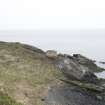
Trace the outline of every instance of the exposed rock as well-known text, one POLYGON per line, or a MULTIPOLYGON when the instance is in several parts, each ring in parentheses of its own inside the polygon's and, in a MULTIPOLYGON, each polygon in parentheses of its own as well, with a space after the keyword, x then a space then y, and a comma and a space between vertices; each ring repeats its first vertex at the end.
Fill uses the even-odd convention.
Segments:
POLYGON ((95 64, 95 61, 90 59, 86 57, 81 55, 82 54, 73 54, 73 58, 77 60, 79 64, 80 64, 88 68, 88 70, 90 70, 92 72, 99 72, 104 71, 104 69, 99 67, 95 64))
POLYGON ((55 62, 55 63, 57 66, 63 73, 67 78, 72 79, 80 80, 94 83, 97 83, 97 79, 98 80, 96 76, 89 70, 89 68, 78 63, 78 61, 71 56, 65 55, 63 56, 59 56, 59 57, 55 62))
POLYGON ((93 91, 100 92, 105 92, 105 87, 96 85, 91 83, 87 83, 79 81, 71 80, 63 80, 63 79, 61 80, 67 83, 75 85, 80 87, 83 88, 93 91))
POLYGON ((105 62, 101 61, 98 63, 105 64, 105 62))
POLYGON ((74 56, 78 61, 79 62, 84 64, 85 63, 89 61, 93 62, 94 61, 90 59, 85 57, 80 54, 73 54, 73 58, 74 56))
POLYGON ((49 91, 48 98, 47 96, 45 100, 46 104, 44 105, 105 105, 105 102, 103 98, 103 95, 97 94, 93 92, 85 90, 86 89, 82 89, 77 86, 69 85, 65 85, 61 87, 51 87, 53 88, 49 91))
POLYGON ((52 50, 48 50, 47 52, 46 50, 46 56, 50 58, 55 58, 53 59, 57 58, 58 54, 57 56, 57 51, 52 50))
POLYGON ((76 54, 72 56, 71 55, 63 54, 57 54, 57 52, 53 50, 49 50, 46 52, 35 47, 29 45, 18 43, 14 43, 0 42, 0 87, 1 91, 5 93, 6 92, 12 98, 18 102, 19 102, 25 105, 105 105, 105 80, 99 79, 94 75, 94 71, 96 70, 96 71, 100 69, 99 67, 94 64, 93 60, 91 60, 81 55, 76 54))

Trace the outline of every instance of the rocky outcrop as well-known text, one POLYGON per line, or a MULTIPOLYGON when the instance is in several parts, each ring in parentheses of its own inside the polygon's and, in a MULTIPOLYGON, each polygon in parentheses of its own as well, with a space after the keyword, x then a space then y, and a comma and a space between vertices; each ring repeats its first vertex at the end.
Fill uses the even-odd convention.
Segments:
POLYGON ((80 54, 73 54, 73 58, 77 60, 79 64, 88 68, 88 70, 92 71, 93 72, 100 72, 104 70, 104 69, 99 67, 95 64, 95 60, 92 60, 80 54))
POLYGON ((62 81, 66 82, 66 83, 75 85, 82 88, 92 91, 99 92, 101 93, 105 91, 105 87, 104 86, 100 86, 95 84, 82 82, 83 81, 70 80, 66 80, 62 79, 62 81))
POLYGON ((97 83, 97 78, 92 71, 92 70, 89 69, 88 66, 81 65, 78 60, 76 60, 73 56, 67 55, 63 55, 61 56, 60 54, 59 56, 54 62, 56 66, 60 69, 67 79, 68 78, 73 80, 77 79, 75 80, 80 80, 88 82, 97 83))
POLYGON ((74 54, 73 56, 65 54, 57 54, 57 52, 53 50, 49 50, 46 52, 35 47, 29 45, 18 43, 14 43, 0 42, 0 90, 3 90, 3 93, 5 93, 18 102, 24 105, 105 105, 105 80, 97 78, 97 76, 93 73, 96 71, 101 71, 101 68, 94 64, 94 61, 83 56, 79 54, 74 54))
POLYGON ((98 63, 105 64, 105 62, 101 61, 98 63))
POLYGON ((46 50, 46 55, 48 58, 52 58, 53 59, 57 58, 58 54, 57 56, 57 51, 52 50, 48 50, 47 52, 46 50))
POLYGON ((95 69, 100 70, 98 69, 102 69, 95 65, 93 61, 79 54, 74 55, 72 56, 64 54, 59 54, 57 59, 53 60, 53 62, 56 66, 64 75, 65 79, 63 79, 61 78, 60 80, 67 84, 69 84, 62 87, 57 88, 59 87, 52 88, 49 92, 49 94, 47 98, 46 99, 46 103, 49 105, 105 105, 105 87, 103 85, 105 82, 103 82, 98 78, 97 77, 94 73, 95 69), (89 66, 90 65, 92 66, 89 66), (77 101, 78 100, 80 101, 77 101), (89 100, 91 101, 88 101, 89 100))
POLYGON ((93 92, 88 90, 82 89, 80 87, 72 85, 68 84, 70 85, 65 85, 61 87, 54 87, 50 90, 49 91, 48 97, 46 97, 46 104, 44 105, 105 105, 105 100, 103 99, 103 95, 99 93, 97 95, 97 92, 93 92))

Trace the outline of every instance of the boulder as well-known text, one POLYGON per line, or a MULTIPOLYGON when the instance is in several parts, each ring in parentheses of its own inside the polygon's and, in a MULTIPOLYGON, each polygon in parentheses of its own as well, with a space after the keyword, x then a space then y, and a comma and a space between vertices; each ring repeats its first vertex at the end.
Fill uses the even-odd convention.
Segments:
POLYGON ((48 50, 47 52, 46 50, 46 56, 49 58, 55 58, 53 59, 57 58, 58 54, 57 56, 57 51, 52 50, 48 50))
POLYGON ((94 75, 95 74, 90 71, 89 72, 89 68, 78 63, 79 62, 72 57, 72 56, 69 57, 65 55, 63 57, 59 57, 59 58, 56 62, 57 67, 62 71, 65 76, 66 77, 70 79, 76 80, 80 80, 93 83, 97 83, 97 79, 98 80, 96 76, 94 75))

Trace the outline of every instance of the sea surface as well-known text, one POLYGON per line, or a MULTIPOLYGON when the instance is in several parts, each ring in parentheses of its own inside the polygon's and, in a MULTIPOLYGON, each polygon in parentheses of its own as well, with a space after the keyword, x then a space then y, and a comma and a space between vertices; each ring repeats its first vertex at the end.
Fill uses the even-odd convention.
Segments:
MULTIPOLYGON (((105 79, 105 71, 98 73, 94 73, 98 76, 96 77, 103 78, 105 79)), ((98 66, 105 69, 105 64, 104 64, 97 62, 96 61, 97 66, 98 66)))
MULTIPOLYGON (((98 30, 96 29, 92 30, 88 29, 86 30, 36 30, 38 31, 32 30, 8 30, 0 31, 0 41, 13 42, 19 42, 29 44, 44 50, 45 51, 50 49, 53 50, 57 50, 59 54, 60 53, 66 53, 72 55, 74 53, 78 53, 83 55, 91 59, 95 60, 99 62, 100 61, 105 61, 105 30, 98 30)), ((105 72, 104 72, 100 74, 98 75, 105 78, 105 72)), ((97 62, 97 66, 98 65, 105 68, 105 65, 99 64, 97 62)))

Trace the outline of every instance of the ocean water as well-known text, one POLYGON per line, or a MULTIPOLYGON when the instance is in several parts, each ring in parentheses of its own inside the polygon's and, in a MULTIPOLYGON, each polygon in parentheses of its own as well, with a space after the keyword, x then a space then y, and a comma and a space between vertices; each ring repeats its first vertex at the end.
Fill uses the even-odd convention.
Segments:
MULTIPOLYGON (((95 75, 99 78, 104 78, 105 80, 105 71, 99 73, 95 73, 95 75)), ((96 61, 97 66, 101 67, 105 69, 105 64, 104 64, 97 62, 96 61)))
POLYGON ((105 71, 99 73, 95 73, 95 74, 98 78, 102 78, 105 79, 105 71))
MULTIPOLYGON (((29 44, 35 46, 44 50, 45 51, 50 49, 53 50, 57 50, 59 54, 60 53, 66 53, 72 55, 74 53, 78 53, 88 57, 91 59, 93 59, 99 61, 105 61, 105 30, 100 29, 102 30, 93 29, 95 30, 88 29, 86 30, 36 30, 38 31, 32 30, 21 30, 15 31, 17 30, 0 31, 0 41, 15 42, 19 42, 29 44)), ((102 76, 104 75, 105 77, 105 73, 103 73, 102 76)), ((103 67, 105 67, 104 64, 103 67)), ((98 65, 101 66, 103 65, 98 65)))

